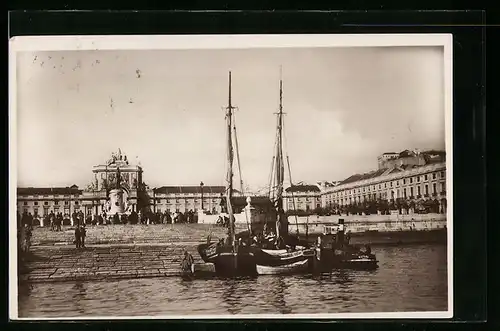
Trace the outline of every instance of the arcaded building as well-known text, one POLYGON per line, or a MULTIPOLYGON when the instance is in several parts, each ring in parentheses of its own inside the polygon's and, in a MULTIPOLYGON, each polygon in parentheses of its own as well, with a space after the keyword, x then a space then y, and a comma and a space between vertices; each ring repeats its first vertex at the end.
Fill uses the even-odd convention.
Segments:
POLYGON ((324 187, 322 191, 322 206, 344 206, 367 201, 384 200, 388 201, 402 199, 407 200, 430 199, 439 201, 441 210, 446 207, 446 164, 444 152, 432 151, 418 153, 410 151, 402 151, 396 158, 393 153, 387 153, 379 158, 379 169, 366 173, 353 175, 331 187, 324 187))
POLYGON ((378 169, 362 174, 355 174, 341 181, 333 182, 321 182, 316 185, 295 185, 285 191, 284 210, 291 210, 312 211, 319 208, 336 208, 358 204, 368 201, 402 201, 419 201, 432 200, 439 203, 439 210, 443 213, 446 209, 446 168, 445 153, 440 151, 432 151, 418 152, 406 150, 400 153, 385 153, 378 157, 378 169))
POLYGON ((115 188, 117 184, 117 174, 119 169, 121 179, 119 184, 126 192, 126 196, 127 204, 130 210, 137 210, 138 198, 138 191, 142 182, 143 169, 137 165, 130 164, 126 155, 122 154, 121 149, 117 153, 112 154, 110 159, 98 165, 94 166, 92 170, 93 176, 90 184, 85 188, 80 188, 75 185, 68 187, 21 187, 17 189, 17 211, 20 213, 30 213, 36 218, 42 218, 52 212, 57 213, 61 212, 67 220, 72 213, 81 211, 86 215, 93 214, 100 214, 105 209, 107 201, 107 190, 115 188))
MULTIPOLYGON (((200 184, 196 186, 166 186, 150 189, 143 183, 143 168, 138 165, 131 164, 125 155, 119 149, 109 160, 93 167, 91 183, 84 189, 75 185, 66 187, 21 187, 17 189, 17 211, 29 213, 38 218, 40 224, 42 218, 51 212, 63 214, 66 219, 74 212, 82 211, 85 215, 102 213, 106 207, 108 190, 116 187, 118 171, 120 174, 120 187, 126 191, 127 207, 129 211, 138 211, 143 207, 147 207, 154 212, 196 212, 202 209, 209 213, 220 213, 225 203, 225 186, 211 186, 200 184)), ((284 211, 298 210, 306 212, 313 212, 320 208, 335 208, 357 204, 367 201, 393 201, 400 200, 413 201, 432 200, 438 203, 440 212, 446 212, 446 170, 445 153, 438 151, 415 152, 406 150, 400 153, 385 153, 378 158, 378 169, 366 173, 353 175, 341 181, 331 182, 322 182, 312 185, 300 183, 285 189, 283 203, 284 211)), ((252 204, 264 212, 272 208, 266 196, 252 196, 252 204)), ((245 208, 246 195, 236 190, 233 192, 235 208, 245 208)))

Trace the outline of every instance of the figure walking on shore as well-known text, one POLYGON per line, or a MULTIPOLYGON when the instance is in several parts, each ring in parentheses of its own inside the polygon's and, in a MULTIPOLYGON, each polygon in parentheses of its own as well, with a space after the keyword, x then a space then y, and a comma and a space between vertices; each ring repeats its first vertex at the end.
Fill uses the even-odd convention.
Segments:
POLYGON ((79 249, 81 246, 81 230, 79 225, 77 225, 75 229, 75 244, 77 249, 79 249))
POLYGON ((193 272, 193 268, 194 260, 191 254, 186 250, 184 252, 184 257, 182 261, 181 268, 182 266, 182 271, 187 272, 193 272))
POLYGON ((80 229, 80 240, 81 248, 85 248, 85 244, 86 230, 86 226, 84 223, 83 225, 80 229))

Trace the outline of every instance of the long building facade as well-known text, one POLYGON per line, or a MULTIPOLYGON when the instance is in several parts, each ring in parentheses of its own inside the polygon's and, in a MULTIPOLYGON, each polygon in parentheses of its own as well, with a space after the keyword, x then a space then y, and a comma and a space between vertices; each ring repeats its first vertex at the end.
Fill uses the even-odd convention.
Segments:
MULTIPOLYGON (((143 181, 143 170, 141 166, 129 164, 127 158, 119 151, 106 162, 93 167, 91 184, 83 190, 77 186, 45 188, 27 187, 17 189, 17 213, 31 214, 37 223, 43 226, 43 218, 50 213, 62 213, 65 219, 69 219, 72 213, 82 211, 85 215, 100 214, 106 211, 107 191, 116 185, 117 173, 121 173, 120 187, 125 188, 127 204, 131 211, 147 210, 155 213, 196 212, 201 210, 211 214, 220 213, 225 207, 225 186, 206 186, 202 184, 195 186, 164 186, 156 188, 148 188, 143 181)), ((443 152, 417 154, 407 151, 400 153, 387 153, 378 158, 379 169, 363 174, 357 174, 339 182, 321 182, 314 185, 299 184, 287 188, 284 193, 283 205, 284 211, 302 211, 306 213, 313 213, 320 209, 342 210, 346 207, 376 201, 394 202, 399 201, 413 202, 432 201, 440 212, 446 212, 446 165, 443 152)), ((263 211, 271 207, 263 196, 252 196, 252 201, 257 201, 263 211)), ((244 208, 246 194, 234 190, 233 195, 244 208)))
MULTIPOLYGON (((424 202, 434 204, 439 212, 446 212, 447 203, 446 196, 446 165, 444 152, 437 151, 421 152, 414 152, 406 150, 400 153, 385 153, 378 157, 378 169, 367 173, 353 175, 340 182, 321 182, 316 185, 297 185, 286 190, 284 205, 285 210, 311 211, 315 209, 343 210, 349 206, 366 204, 370 202, 386 202, 394 204, 398 203, 409 205, 420 204, 424 202)), ((412 212, 416 208, 412 207, 412 212)))

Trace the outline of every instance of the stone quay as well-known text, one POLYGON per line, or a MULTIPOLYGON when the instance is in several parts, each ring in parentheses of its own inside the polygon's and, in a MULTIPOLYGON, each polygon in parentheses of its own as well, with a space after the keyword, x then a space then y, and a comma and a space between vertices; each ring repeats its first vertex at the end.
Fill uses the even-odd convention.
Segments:
MULTIPOLYGON (((180 224, 132 225, 106 225, 88 226, 84 249, 76 249, 74 243, 74 227, 68 226, 63 227, 63 231, 52 231, 47 227, 35 227, 33 231, 31 251, 20 261, 19 281, 42 282, 81 280, 104 280, 151 277, 179 276, 184 249, 192 255, 197 266, 203 267, 203 263, 196 249, 197 245, 206 242, 209 235, 213 242, 225 237, 227 232, 226 228, 212 224, 180 224)), ((307 226, 309 237, 312 241, 327 228, 338 223, 338 218, 344 218, 347 230, 352 229, 352 244, 395 244, 442 240, 442 235, 435 236, 433 230, 445 230, 447 221, 444 215, 428 215, 396 216, 348 216, 312 217, 306 220, 299 218, 297 224, 289 218, 290 233, 295 233, 298 225, 300 235, 304 235, 307 226)), ((238 232, 247 229, 247 224, 238 223, 236 227, 238 232)))
POLYGON ((192 255, 196 264, 203 264, 196 249, 197 245, 206 241, 209 234, 213 242, 225 236, 227 229, 222 227, 197 224, 160 224, 156 225, 126 225, 88 226, 84 249, 76 249, 74 243, 74 227, 63 227, 63 231, 52 231, 48 228, 37 227, 33 229, 32 245, 29 253, 19 261, 19 281, 38 282, 73 281, 78 280, 105 280, 173 276, 180 276, 181 264, 185 249, 192 255))

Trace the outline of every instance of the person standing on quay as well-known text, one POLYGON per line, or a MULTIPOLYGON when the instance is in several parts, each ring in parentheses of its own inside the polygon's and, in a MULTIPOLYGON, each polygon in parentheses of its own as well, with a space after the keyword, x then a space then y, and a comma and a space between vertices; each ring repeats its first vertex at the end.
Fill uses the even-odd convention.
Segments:
POLYGON ((186 250, 184 252, 184 257, 181 263, 182 270, 185 272, 193 272, 193 268, 194 260, 191 254, 186 250))
POLYGON ((59 213, 57 218, 56 231, 62 231, 62 227, 63 217, 62 213, 59 213))
POLYGON ((85 244, 86 230, 86 226, 84 223, 80 230, 80 246, 81 248, 85 248, 85 244))
POLYGON ((73 211, 73 212, 70 217, 71 217, 71 218, 73 221, 73 225, 77 226, 78 224, 77 215, 75 211, 73 211))
POLYGON ((75 241, 76 247, 78 250, 81 246, 81 232, 80 227, 77 223, 77 225, 75 229, 75 241))

